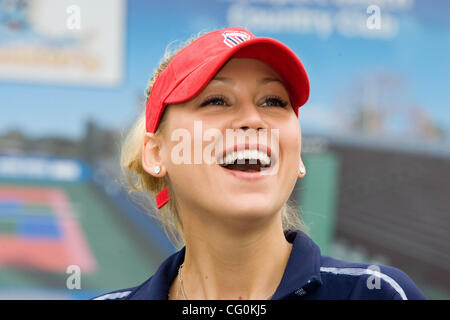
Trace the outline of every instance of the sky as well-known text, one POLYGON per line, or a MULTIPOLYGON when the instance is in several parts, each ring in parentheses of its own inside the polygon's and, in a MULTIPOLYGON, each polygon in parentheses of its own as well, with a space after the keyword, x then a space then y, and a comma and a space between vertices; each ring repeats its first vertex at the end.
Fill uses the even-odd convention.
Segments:
MULTIPOLYGON (((423 109, 440 126, 450 131, 450 1, 441 0, 437 1, 415 0, 409 10, 385 10, 398 20, 398 32, 393 38, 383 39, 346 36, 335 31, 325 38, 313 32, 292 32, 285 30, 274 32, 261 29, 251 30, 256 36, 268 36, 281 41, 293 49, 302 61, 310 79, 311 93, 309 101, 301 108, 300 115, 303 130, 326 130, 335 126, 335 114, 341 97, 355 88, 350 85, 361 78, 382 72, 388 72, 402 78, 407 89, 399 92, 399 97, 423 109)), ((176 40, 183 41, 201 31, 208 31, 229 26, 228 8, 234 1, 161 1, 129 0, 126 4, 125 41, 123 67, 124 72, 122 82, 116 87, 94 87, 86 85, 67 85, 12 81, 5 79, 0 80, 0 134, 12 129, 19 129, 31 137, 55 135, 71 138, 79 138, 83 136, 87 119, 93 119, 102 126, 121 130, 132 122, 136 116, 138 96, 143 97, 146 85, 169 43, 176 40)), ((312 4, 308 7, 331 12, 340 10, 334 6, 316 6, 312 4)), ((271 6, 254 2, 248 6, 271 6)), ((298 6, 287 1, 286 7, 298 6)))

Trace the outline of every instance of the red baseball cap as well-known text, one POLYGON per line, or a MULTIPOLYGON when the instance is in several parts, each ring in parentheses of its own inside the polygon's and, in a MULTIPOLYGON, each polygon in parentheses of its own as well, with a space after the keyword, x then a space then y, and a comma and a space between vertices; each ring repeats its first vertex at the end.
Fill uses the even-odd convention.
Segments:
POLYGON ((292 106, 298 118, 298 107, 305 104, 308 99, 310 90, 308 77, 302 63, 293 51, 282 43, 274 39, 254 36, 250 31, 239 27, 231 27, 208 33, 200 37, 179 51, 173 58, 169 64, 158 76, 152 88, 146 104, 146 131, 152 133, 156 131, 166 105, 185 102, 195 97, 209 82, 227 61, 231 58, 252 58, 260 60, 266 63, 276 71, 281 78, 289 94, 292 106))

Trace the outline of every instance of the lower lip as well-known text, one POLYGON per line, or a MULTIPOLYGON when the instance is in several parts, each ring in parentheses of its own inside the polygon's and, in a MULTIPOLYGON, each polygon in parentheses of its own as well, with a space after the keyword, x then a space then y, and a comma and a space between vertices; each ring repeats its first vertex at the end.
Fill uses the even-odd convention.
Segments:
POLYGON ((263 170, 265 171, 257 171, 251 172, 247 171, 231 170, 225 168, 219 165, 221 169, 239 179, 248 181, 252 181, 264 179, 265 177, 269 176, 273 168, 273 166, 269 167, 270 168, 263 170))

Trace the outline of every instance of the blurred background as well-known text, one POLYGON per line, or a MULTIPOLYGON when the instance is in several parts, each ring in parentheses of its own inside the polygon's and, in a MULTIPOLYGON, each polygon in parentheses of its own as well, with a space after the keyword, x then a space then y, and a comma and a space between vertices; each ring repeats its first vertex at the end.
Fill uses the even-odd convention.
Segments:
POLYGON ((291 198, 299 207, 312 237, 320 246, 323 254, 351 261, 391 265, 406 271, 429 299, 450 299, 450 1, 402 0, 223 0, 219 1, 71 0, 0 0, 0 299, 86 299, 111 290, 131 287, 141 283, 154 273, 161 262, 175 251, 155 221, 147 217, 120 186, 118 152, 123 135, 143 108, 147 83, 169 43, 174 46, 199 32, 232 26, 246 27, 256 35, 276 38, 291 47, 304 63, 311 82, 311 95, 307 104, 300 109, 299 117, 303 135, 303 158, 308 172, 306 178, 297 183, 291 198))

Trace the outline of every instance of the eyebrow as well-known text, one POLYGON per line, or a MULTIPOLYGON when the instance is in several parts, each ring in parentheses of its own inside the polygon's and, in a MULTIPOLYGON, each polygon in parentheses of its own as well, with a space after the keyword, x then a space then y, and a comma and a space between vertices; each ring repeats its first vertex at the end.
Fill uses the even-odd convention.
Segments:
MULTIPOLYGON (((261 79, 257 83, 261 85, 264 84, 271 82, 278 82, 282 84, 284 83, 280 80, 281 79, 270 77, 266 77, 261 79)), ((235 83, 233 79, 225 77, 214 77, 211 81, 216 80, 214 81, 219 81, 231 84, 233 84, 235 83)))

